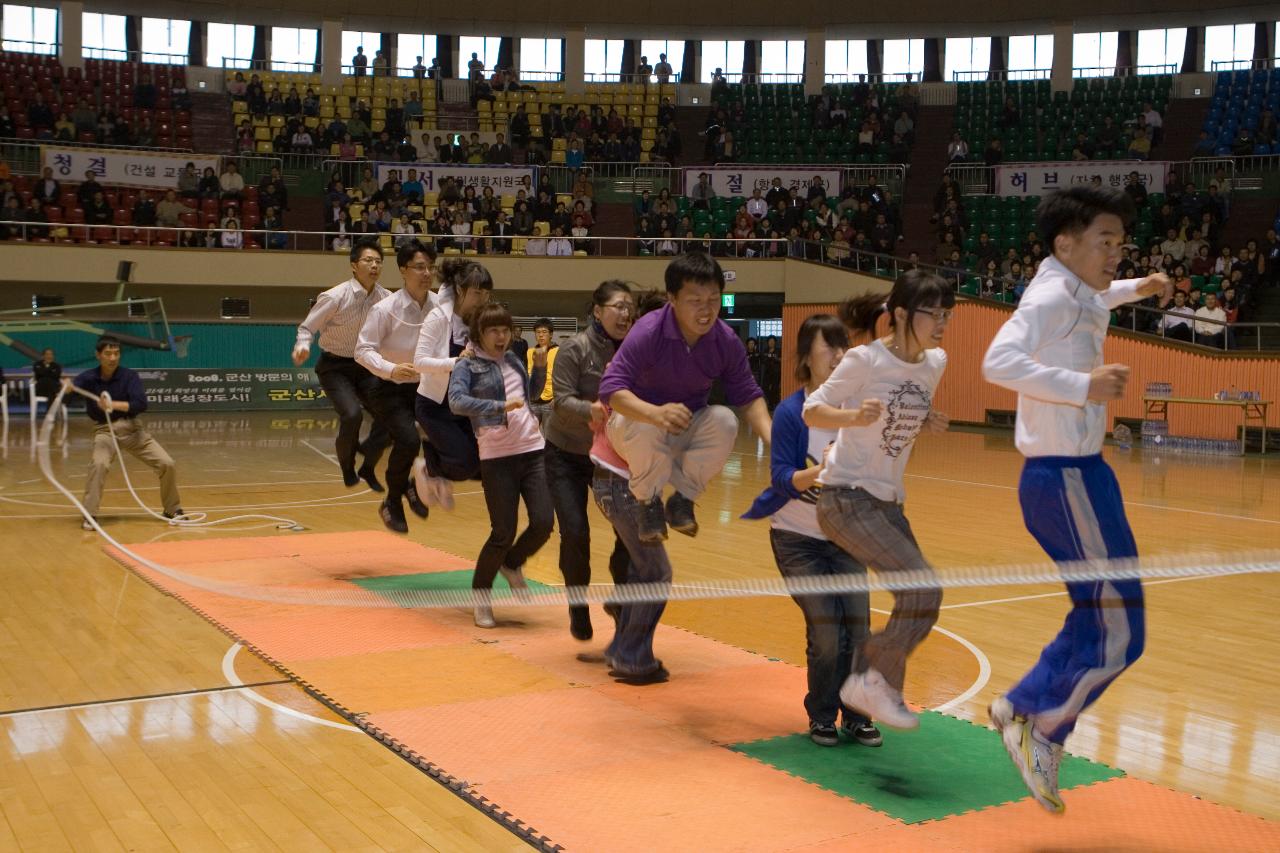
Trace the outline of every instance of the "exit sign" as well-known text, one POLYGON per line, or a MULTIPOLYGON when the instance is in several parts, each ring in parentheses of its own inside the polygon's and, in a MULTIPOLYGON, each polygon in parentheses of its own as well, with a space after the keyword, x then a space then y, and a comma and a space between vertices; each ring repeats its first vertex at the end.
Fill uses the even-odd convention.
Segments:
POLYGON ((733 309, 735 306, 735 294, 731 293, 722 293, 722 308, 729 309, 733 309))

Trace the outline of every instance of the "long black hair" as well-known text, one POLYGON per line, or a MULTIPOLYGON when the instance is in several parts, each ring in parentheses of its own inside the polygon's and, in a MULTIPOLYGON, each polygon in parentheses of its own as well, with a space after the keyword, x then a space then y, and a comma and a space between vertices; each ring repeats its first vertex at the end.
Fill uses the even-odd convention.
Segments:
POLYGON ((807 361, 815 339, 820 336, 832 348, 847 349, 849 344, 848 334, 844 323, 832 314, 819 313, 806 318, 800 328, 797 336, 795 377, 801 384, 807 384, 811 377, 811 371, 807 361))
POLYGON ((451 257, 444 260, 441 266, 441 273, 444 287, 452 288, 456 295, 476 288, 487 290, 493 290, 493 280, 487 269, 479 263, 466 258, 451 257))
POLYGON ((955 305, 955 294, 947 280, 935 274, 916 269, 904 272, 897 278, 887 298, 876 294, 870 294, 845 300, 841 305, 838 312, 839 319, 849 330, 874 336, 877 321, 881 313, 888 312, 890 329, 895 330, 897 326, 895 309, 902 308, 906 311, 905 326, 907 333, 914 337, 913 324, 916 311, 940 307, 950 309, 955 305))

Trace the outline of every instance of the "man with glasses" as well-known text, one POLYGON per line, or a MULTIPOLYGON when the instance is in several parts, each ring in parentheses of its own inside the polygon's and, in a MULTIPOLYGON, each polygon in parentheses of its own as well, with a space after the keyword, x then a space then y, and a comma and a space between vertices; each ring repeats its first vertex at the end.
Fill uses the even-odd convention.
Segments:
POLYGON ((293 354, 294 365, 301 366, 309 358, 311 343, 323 336, 321 355, 315 367, 322 388, 331 401, 340 421, 335 448, 345 485, 353 488, 362 478, 373 492, 383 492, 374 470, 389 439, 386 429, 376 415, 366 440, 361 445, 359 435, 363 418, 362 407, 373 413, 370 399, 379 379, 355 361, 355 349, 360 332, 371 308, 391 294, 378 284, 383 258, 378 238, 374 236, 356 240, 350 251, 352 278, 320 294, 307 317, 298 328, 293 354), (358 471, 355 466, 357 449, 365 460, 358 471))
POLYGON ((608 440, 630 467, 629 489, 635 498, 639 539, 651 544, 667 539, 667 524, 690 537, 699 531, 693 507, 712 477, 723 469, 737 435, 738 420, 728 407, 708 404, 712 382, 721 379, 728 404, 739 408, 758 436, 769 442, 772 426, 762 391, 751 372, 744 344, 727 324, 718 319, 725 280, 720 264, 703 252, 691 252, 675 258, 665 270, 665 284, 670 303, 640 319, 622 343, 600 382, 599 399, 613 411, 607 426, 608 440), (663 508, 662 494, 669 482, 676 490, 663 508))
POLYGON ((414 411, 418 384, 421 378, 413 362, 421 327, 427 315, 438 302, 430 288, 434 275, 435 250, 412 238, 397 251, 397 263, 404 281, 403 288, 371 308, 362 327, 355 350, 355 361, 379 379, 370 396, 375 417, 386 427, 393 443, 386 471, 387 497, 378 510, 384 525, 393 532, 408 533, 402 499, 407 498, 410 508, 419 518, 427 519, 428 509, 418 495, 410 475, 411 467, 421 448, 414 411))

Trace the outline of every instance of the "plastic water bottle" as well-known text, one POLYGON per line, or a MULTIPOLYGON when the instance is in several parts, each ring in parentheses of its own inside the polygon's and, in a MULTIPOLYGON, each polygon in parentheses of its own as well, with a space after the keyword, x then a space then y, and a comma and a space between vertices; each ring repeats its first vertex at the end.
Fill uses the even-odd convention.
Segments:
POLYGON ((1117 424, 1113 430, 1113 437, 1120 449, 1126 451, 1130 450, 1133 446, 1132 433, 1129 427, 1124 424, 1117 424))

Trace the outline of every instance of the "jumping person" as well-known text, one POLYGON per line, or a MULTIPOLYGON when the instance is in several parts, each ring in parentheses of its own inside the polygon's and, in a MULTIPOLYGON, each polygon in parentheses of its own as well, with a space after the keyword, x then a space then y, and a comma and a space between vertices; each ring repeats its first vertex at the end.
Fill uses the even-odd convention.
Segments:
MULTIPOLYGON (((1136 213, 1131 197, 1119 189, 1079 186, 1047 196, 1039 205, 1037 231, 1051 249, 1012 315, 993 339, 982 366, 986 380, 1018 392, 1015 444, 1026 459, 1018 490, 1026 528, 1055 562, 1137 558, 1137 547, 1126 517, 1117 479, 1100 454, 1106 427, 1106 402, 1123 397, 1130 368, 1101 362, 1111 309, 1164 291, 1171 281, 1160 272, 1142 279, 1113 280, 1122 254, 1126 227, 1136 213)), ((1072 606, 1061 631, 1019 683, 991 704, 990 717, 1034 799, 1053 813, 1064 811, 1057 778, 1064 744, 1078 717, 1143 652, 1145 623, 1142 586, 1136 579, 1066 583, 1072 606)))
POLYGON ((668 525, 691 537, 699 531, 693 507, 712 477, 723 469, 737 435, 738 421, 729 407, 707 404, 713 381, 722 380, 728 404, 741 408, 745 419, 766 443, 770 437, 770 417, 760 388, 752 376, 744 345, 734 331, 718 317, 725 280, 720 264, 705 253, 693 252, 676 257, 667 267, 664 275, 669 304, 639 320, 623 342, 600 382, 599 399, 613 410, 607 426, 612 447, 628 462, 631 489, 637 501, 639 538, 646 542, 664 541, 668 525), (662 494, 668 482, 676 488, 663 509, 662 494))
MULTIPOLYGON (((96 425, 93 437, 92 454, 82 504, 89 516, 96 518, 100 505, 104 480, 115 457, 112 430, 120 447, 152 468, 159 477, 164 517, 171 519, 183 517, 174 461, 142 424, 140 417, 147 409, 148 403, 140 377, 136 372, 121 365, 121 342, 111 335, 103 335, 96 343, 95 350, 98 366, 84 371, 71 380, 61 380, 98 397, 97 403, 89 402, 85 412, 96 425)), ((87 518, 81 523, 84 530, 94 530, 92 523, 87 518)))
POLYGON ((375 414, 388 431, 393 443, 386 471, 386 497, 379 509, 379 515, 386 527, 394 532, 408 533, 402 499, 406 498, 411 509, 419 518, 427 519, 429 512, 409 474, 421 448, 415 417, 415 406, 420 376, 413 362, 423 321, 438 302, 430 287, 434 278, 436 253, 434 247, 412 239, 397 250, 397 263, 404 282, 403 288, 371 308, 359 336, 355 351, 356 361, 380 379, 369 396, 375 414))
MULTIPOLYGON (((865 574, 866 568, 822 533, 817 514, 818 482, 828 449, 838 437, 833 429, 809 429, 801 417, 805 399, 823 385, 848 349, 848 336, 842 321, 828 314, 816 314, 803 321, 796 340, 796 379, 804 385, 775 408, 770 452, 771 482, 743 518, 771 518, 770 541, 778 568, 785 578, 847 578, 865 574)), ((841 712, 840 687, 852 669, 854 649, 868 636, 870 622, 869 595, 853 592, 836 595, 794 594, 805 620, 808 691, 804 701, 812 741, 822 746, 838 746, 837 714, 841 712)), ((863 714, 844 708, 842 729, 854 741, 869 746, 881 746, 880 733, 863 714)))
MULTIPOLYGON (((903 475, 913 445, 921 430, 944 431, 948 423, 946 416, 932 410, 932 398, 946 366, 946 355, 939 347, 956 298, 943 278, 914 269, 900 275, 886 300, 877 294, 848 300, 840 307, 840 319, 852 330, 873 335, 881 313, 889 316, 889 335, 848 351, 824 384, 805 399, 802 419, 812 429, 838 429, 837 438, 817 479, 821 486, 816 512, 822 532, 861 565, 887 575, 908 571, 928 577, 932 571, 920 550, 903 509, 905 497, 903 475)), ((927 636, 938 617, 942 590, 927 587, 893 592, 894 607, 885 629, 866 638, 855 651, 853 668, 839 694, 846 706, 894 728, 914 729, 919 719, 903 702, 906 658, 927 636)))
POLYGON ((473 479, 480 474, 480 459, 470 418, 451 412, 447 399, 449 378, 459 357, 473 355, 468 326, 476 311, 487 303, 493 287, 492 277, 483 266, 469 259, 449 258, 441 266, 442 285, 437 295, 437 304, 428 315, 421 328, 413 359, 415 367, 421 375, 415 402, 415 415, 427 438, 423 460, 414 463, 412 470, 418 495, 429 504, 453 509, 451 482, 473 479))
POLYGON ((478 445, 481 478, 492 530, 477 559, 472 585, 479 598, 474 608, 475 625, 487 629, 495 626, 489 594, 499 570, 513 590, 528 587, 521 567, 550 537, 554 519, 544 467, 544 440, 528 404, 533 389, 542 387, 544 368, 537 368, 530 377, 523 362, 508 350, 512 335, 512 318, 506 307, 488 303, 477 310, 469 323, 473 354, 459 357, 449 380, 448 401, 451 412, 471 419, 478 445), (528 527, 517 537, 519 503, 523 500, 529 519, 528 527))
POLYGON ((339 429, 334 445, 345 485, 352 488, 362 479, 373 492, 383 492, 383 487, 376 478, 375 467, 389 441, 386 428, 375 416, 364 443, 358 441, 363 418, 362 407, 372 414, 371 395, 379 380, 355 360, 355 349, 360 332, 371 308, 391 293, 378 284, 383 258, 377 237, 365 237, 353 243, 349 256, 353 277, 320 294, 308 315, 298 329, 292 356, 294 365, 300 366, 309 358, 311 344, 320 337, 322 352, 316 364, 317 378, 339 417, 339 429), (358 471, 355 466, 357 449, 365 457, 358 471))
MULTIPOLYGON (((599 284, 592 296, 593 306, 591 324, 560 347, 553 374, 554 408, 542 424, 546 443, 546 469, 560 535, 559 565, 569 590, 590 584, 590 529, 586 506, 595 468, 589 456, 594 436, 592 428, 602 426, 607 415, 597 396, 603 371, 632 327, 636 309, 630 285, 616 279, 599 284)), ((570 630, 573 637, 586 641, 594 635, 587 605, 581 604, 570 604, 570 630)), ((628 552, 617 534, 609 566, 615 585, 625 582, 628 552)))

